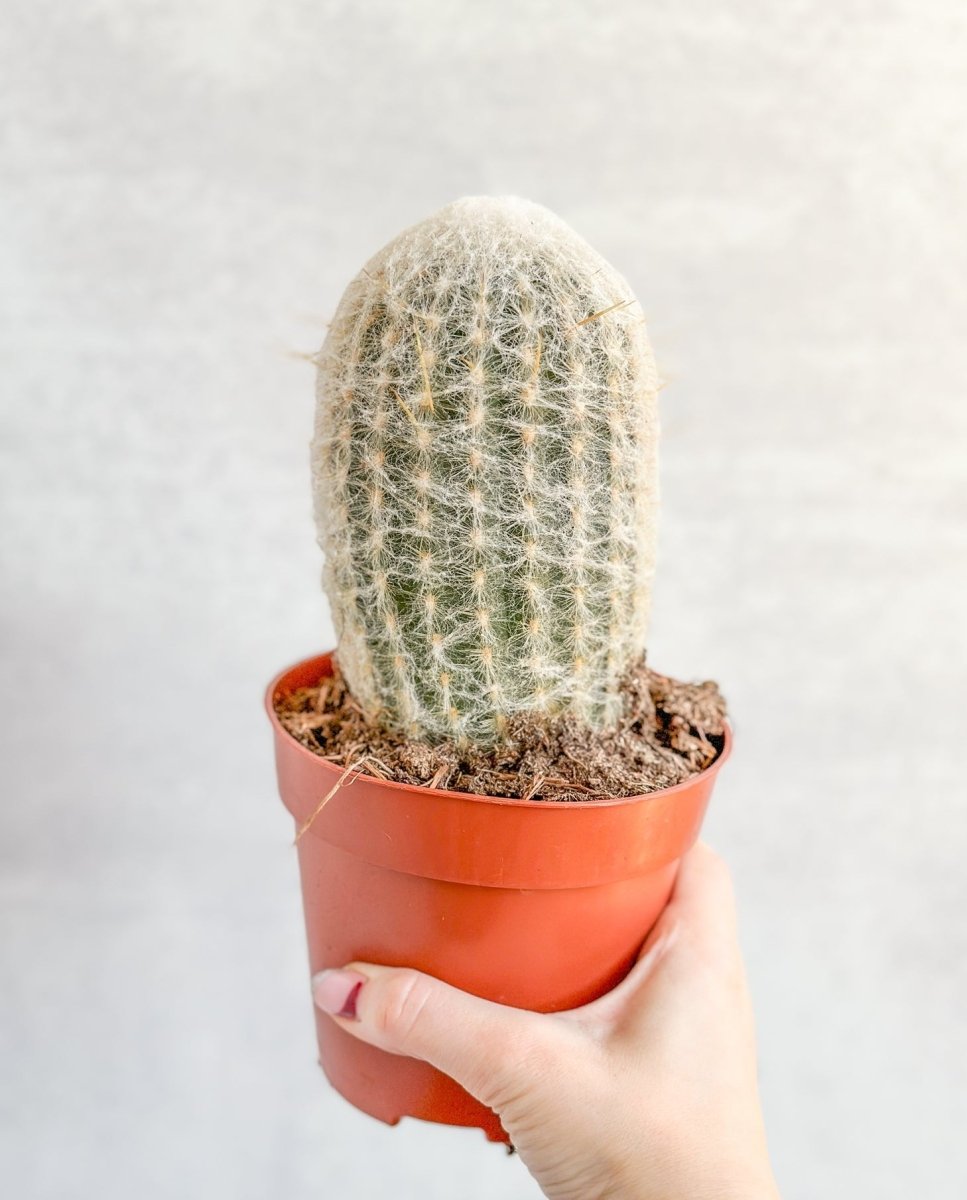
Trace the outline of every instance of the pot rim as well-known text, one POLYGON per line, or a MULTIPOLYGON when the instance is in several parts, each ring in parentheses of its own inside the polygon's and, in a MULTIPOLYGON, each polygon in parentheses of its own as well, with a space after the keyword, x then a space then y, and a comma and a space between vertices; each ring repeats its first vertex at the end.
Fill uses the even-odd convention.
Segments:
MULTIPOLYGON (((712 763, 702 771, 671 787, 625 797, 596 797, 592 799, 572 801, 556 800, 540 800, 490 796, 478 793, 416 785, 384 779, 362 772, 370 783, 401 792, 421 794, 431 797, 443 797, 503 806, 536 809, 595 809, 633 804, 662 796, 670 796, 691 788, 701 779, 713 779, 731 754, 733 741, 731 723, 726 719, 722 749, 712 763)), ((335 649, 300 659, 278 672, 266 688, 264 698, 265 708, 274 731, 292 743, 297 752, 318 765, 318 769, 331 772, 334 783, 346 769, 321 757, 296 739, 281 723, 274 702, 282 681, 291 672, 312 662, 332 659, 335 649)))

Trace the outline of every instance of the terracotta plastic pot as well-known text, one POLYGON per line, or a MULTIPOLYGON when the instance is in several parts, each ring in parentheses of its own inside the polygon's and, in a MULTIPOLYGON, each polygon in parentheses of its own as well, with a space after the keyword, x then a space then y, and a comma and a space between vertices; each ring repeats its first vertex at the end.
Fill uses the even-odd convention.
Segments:
MULTIPOLYGON (((682 855, 696 840, 715 778, 731 747, 729 734, 714 765, 686 783, 648 795, 617 800, 564 802, 510 800, 385 782, 361 774, 335 792, 297 844, 312 973, 356 960, 414 967, 493 1001, 539 1011, 563 1010, 585 1003, 611 989, 629 970, 647 934, 668 899, 682 855)), ((422 1062, 385 1053, 356 1040, 319 1012, 315 1013, 321 1065, 332 1085, 356 1107, 392 1125, 407 1115, 437 1122, 481 1127, 492 1141, 508 1140, 496 1116, 441 1072, 422 1062)), ((297 742, 280 724, 273 704, 277 697, 314 684, 332 671, 329 654, 308 659, 281 673, 267 689, 266 706, 273 726, 280 794, 298 829, 310 818, 343 771, 297 742)))

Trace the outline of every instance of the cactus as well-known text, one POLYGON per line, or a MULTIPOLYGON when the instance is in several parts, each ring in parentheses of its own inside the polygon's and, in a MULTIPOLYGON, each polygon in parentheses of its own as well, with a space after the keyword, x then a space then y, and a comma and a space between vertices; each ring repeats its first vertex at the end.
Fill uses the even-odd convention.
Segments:
POLYGON ((416 739, 490 745, 499 741, 513 715, 571 713, 599 730, 619 719, 621 678, 644 651, 654 564, 657 499, 657 378, 641 312, 623 278, 560 219, 538 205, 516 199, 466 198, 406 231, 373 257, 345 292, 318 357, 317 418, 312 446, 314 507, 342 669, 356 702, 384 727, 416 739))

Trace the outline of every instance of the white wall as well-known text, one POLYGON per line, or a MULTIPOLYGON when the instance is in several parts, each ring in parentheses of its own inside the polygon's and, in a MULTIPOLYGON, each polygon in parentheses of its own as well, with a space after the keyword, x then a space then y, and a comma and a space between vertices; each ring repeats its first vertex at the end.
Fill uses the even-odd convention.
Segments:
POLYGON ((277 801, 260 691, 278 667, 330 643, 307 493, 312 370, 288 352, 313 349, 347 279, 394 232, 462 193, 517 192, 554 207, 621 268, 641 296, 665 376, 662 558, 650 657, 665 671, 719 678, 732 702, 738 750, 718 792, 707 835, 733 862, 761 1031, 762 1075, 772 1146, 785 1197, 961 1200, 967 1189, 964 990, 967 985, 964 750, 967 289, 967 10, 959 0, 771 4, 767 0, 347 3, 282 0, 1 0, 2 151, 0 349, 3 613, 1 1175, 17 1200, 113 1198, 533 1197, 530 1178, 474 1131, 376 1126, 331 1095, 315 1068, 291 830, 277 801))

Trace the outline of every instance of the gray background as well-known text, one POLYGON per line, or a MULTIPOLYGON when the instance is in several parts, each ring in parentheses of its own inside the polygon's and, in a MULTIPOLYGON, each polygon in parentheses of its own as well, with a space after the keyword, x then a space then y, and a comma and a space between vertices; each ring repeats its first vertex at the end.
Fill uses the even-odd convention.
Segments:
POLYGON ((460 194, 516 192, 552 206, 620 267, 642 299, 665 378, 662 550, 650 657, 669 673, 720 679, 733 710, 738 748, 716 796, 707 834, 733 864, 760 1027, 762 1083, 775 1163, 785 1197, 964 1197, 965 1018, 964 600, 967 275, 967 9, 960 0, 656 3, 374 3, 3 0, 2 8, 2 522, 3 610, 1 1176, 17 1200, 84 1198, 534 1197, 529 1176, 479 1135, 408 1122, 392 1131, 354 1112, 326 1088, 315 1064, 291 828, 277 800, 261 691, 276 669, 331 642, 307 493, 312 371, 291 352, 315 350, 342 288, 365 258, 398 230, 460 194))

